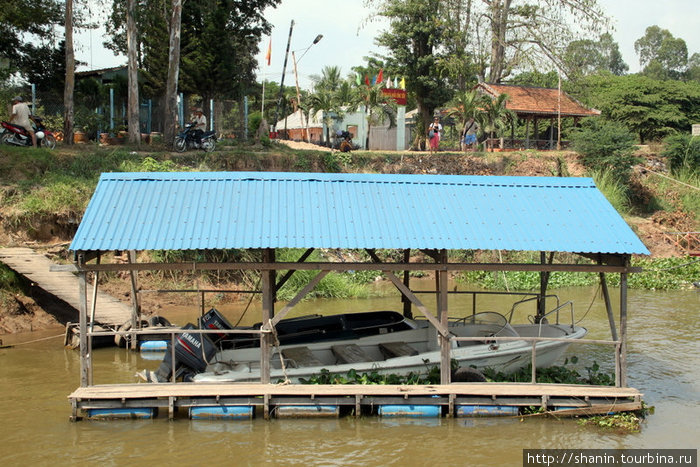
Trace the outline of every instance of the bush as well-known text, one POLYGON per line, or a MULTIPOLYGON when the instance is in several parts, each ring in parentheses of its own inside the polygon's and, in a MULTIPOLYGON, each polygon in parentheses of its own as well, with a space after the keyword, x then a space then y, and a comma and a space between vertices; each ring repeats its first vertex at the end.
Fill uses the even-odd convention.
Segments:
POLYGON ((672 173, 677 174, 683 171, 693 174, 700 172, 700 138, 692 136, 688 134, 677 134, 665 138, 664 143, 666 148, 661 155, 666 158, 669 167, 672 173))
POLYGON ((582 127, 572 132, 571 139, 574 149, 583 156, 583 163, 589 170, 598 171, 610 170, 615 179, 628 185, 631 174, 631 167, 640 161, 632 155, 636 140, 635 136, 624 126, 616 122, 604 121, 597 118, 586 120, 582 127))

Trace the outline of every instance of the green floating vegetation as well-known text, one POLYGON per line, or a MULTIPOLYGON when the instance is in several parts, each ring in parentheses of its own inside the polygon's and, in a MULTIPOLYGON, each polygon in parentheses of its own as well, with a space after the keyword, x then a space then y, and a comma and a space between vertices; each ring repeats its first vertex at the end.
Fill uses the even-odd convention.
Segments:
MULTIPOLYGON (((409 385, 440 384, 440 368, 436 366, 426 367, 428 373, 422 374, 412 372, 407 375, 386 374, 380 374, 376 371, 359 373, 353 369, 344 374, 335 374, 326 369, 322 369, 320 373, 307 379, 300 378, 301 384, 357 384, 370 385, 374 384, 385 385, 409 385)), ((553 366, 537 370, 537 383, 579 384, 609 386, 614 386, 615 382, 614 374, 602 372, 600 366, 594 361, 590 367, 585 367, 586 375, 581 375, 577 370, 567 367, 568 363, 575 364, 579 361, 574 355, 571 359, 566 359, 563 366, 553 366)), ((489 382, 531 382, 531 366, 528 366, 516 372, 507 374, 488 368, 481 371, 489 382)), ((459 367, 456 361, 452 360, 452 369, 455 370, 459 367)))
POLYGON ((603 415, 592 416, 580 419, 578 423, 584 426, 593 426, 605 429, 613 430, 621 432, 639 432, 641 429, 642 421, 649 415, 654 413, 654 407, 647 407, 643 402, 641 410, 630 412, 625 412, 603 415))

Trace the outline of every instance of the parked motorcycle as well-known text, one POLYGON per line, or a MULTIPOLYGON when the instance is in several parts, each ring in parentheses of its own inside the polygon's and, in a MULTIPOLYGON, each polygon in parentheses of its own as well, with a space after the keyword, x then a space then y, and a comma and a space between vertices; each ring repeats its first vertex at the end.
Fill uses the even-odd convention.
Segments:
POLYGON ((214 151, 217 139, 214 131, 207 131, 202 133, 200 141, 197 140, 194 127, 194 123, 187 123, 183 131, 178 134, 175 139, 174 146, 175 150, 179 152, 183 152, 190 149, 202 149, 207 152, 214 151))
MULTIPOLYGON (((32 146, 32 138, 25 128, 13 124, 2 120, 0 124, 3 128, 0 132, 0 143, 17 146, 32 146)), ((43 146, 49 149, 54 149, 56 146, 56 139, 55 135, 44 127, 41 117, 33 116, 31 118, 34 124, 37 147, 43 146)))

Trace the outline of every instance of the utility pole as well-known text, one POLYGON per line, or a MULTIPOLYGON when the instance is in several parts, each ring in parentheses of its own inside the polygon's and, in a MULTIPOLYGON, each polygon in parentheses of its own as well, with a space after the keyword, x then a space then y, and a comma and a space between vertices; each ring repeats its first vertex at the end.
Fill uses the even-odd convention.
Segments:
POLYGON ((284 112, 283 97, 284 81, 291 40, 294 24, 294 20, 292 20, 290 26, 288 40, 286 49, 285 58, 283 64, 283 70, 281 78, 280 87, 278 95, 278 99, 277 106, 275 114, 275 120, 272 125, 272 131, 275 132, 276 130, 276 125, 280 115, 280 106, 284 112))

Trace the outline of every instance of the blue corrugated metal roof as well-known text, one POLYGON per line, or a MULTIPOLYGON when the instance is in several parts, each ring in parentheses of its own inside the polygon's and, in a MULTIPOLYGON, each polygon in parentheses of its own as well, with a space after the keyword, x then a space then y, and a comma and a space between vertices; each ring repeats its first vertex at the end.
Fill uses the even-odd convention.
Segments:
POLYGON ((189 172, 185 173, 106 173, 102 175, 72 243, 71 250, 169 250, 247 248, 397 248, 478 249, 649 254, 646 248, 589 178, 428 175, 346 174, 249 172, 189 172))

